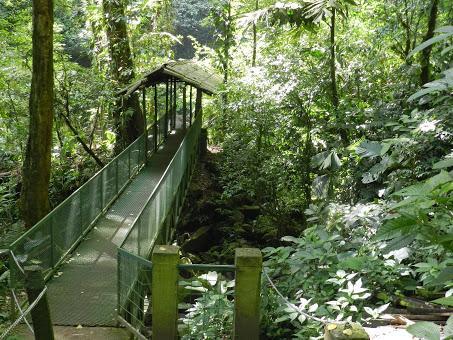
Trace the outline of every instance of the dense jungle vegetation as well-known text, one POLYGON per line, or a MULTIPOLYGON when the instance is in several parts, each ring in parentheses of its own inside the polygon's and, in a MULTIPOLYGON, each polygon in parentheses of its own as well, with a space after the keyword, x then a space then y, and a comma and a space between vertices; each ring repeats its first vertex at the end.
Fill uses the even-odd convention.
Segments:
MULTIPOLYGON (((32 62, 39 47, 32 45, 32 8, 48 8, 51 0, 1 0, 0 7, 0 248, 4 247, 86 181, 144 129, 136 109, 138 98, 131 98, 124 115, 119 114, 116 92, 158 65, 172 59, 194 59, 222 75, 223 87, 218 95, 205 103, 203 118, 213 151, 198 169, 192 193, 181 227, 192 237, 198 231, 208 235, 209 248, 193 242, 185 247, 188 257, 222 263, 231 261, 234 247, 248 245, 261 248, 265 258, 265 271, 288 301, 282 300, 263 277, 262 336, 273 339, 318 337, 323 327, 319 318, 365 322, 395 307, 410 305, 411 298, 434 301, 435 305, 453 308, 453 5, 449 0, 298 0, 277 2, 273 0, 54 0, 53 33, 46 41, 54 53, 41 60, 54 68, 45 78, 39 78, 32 62), (46 121, 36 119, 39 106, 47 108, 46 121), (38 192, 29 189, 35 185, 42 189, 38 192)), ((232 323, 232 316, 219 308, 210 329, 197 330, 208 339, 221 338, 224 330, 219 324, 232 323)), ((423 324, 411 331, 427 339, 439 339, 438 326, 423 324), (429 335, 420 335, 420 329, 430 329, 429 335)), ((200 304, 219 303, 227 309, 230 302, 225 296, 220 302, 214 289, 200 304)), ((443 335, 453 335, 451 322, 443 335)), ((0 311, 0 319, 8 316, 0 311)))

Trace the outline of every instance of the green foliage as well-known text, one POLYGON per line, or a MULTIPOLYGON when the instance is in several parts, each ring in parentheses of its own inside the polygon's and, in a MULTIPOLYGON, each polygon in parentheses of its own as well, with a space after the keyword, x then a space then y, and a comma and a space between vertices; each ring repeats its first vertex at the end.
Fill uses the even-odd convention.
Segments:
POLYGON ((208 274, 200 275, 197 280, 187 281, 183 281, 180 283, 186 290, 198 292, 202 292, 201 296, 195 299, 194 303, 190 305, 182 321, 184 325, 182 329, 181 339, 222 339, 230 337, 233 326, 233 321, 234 301, 232 300, 234 281, 226 281, 221 275, 216 272, 208 272, 208 274))
MULTIPOLYGON (((407 327, 407 331, 418 338, 425 340, 441 340, 441 335, 440 326, 430 322, 418 322, 414 324, 407 327)), ((444 334, 443 340, 453 339, 453 315, 447 321, 446 325, 443 330, 444 334)))
POLYGON ((264 327, 267 335, 295 336, 302 339, 317 335, 321 330, 321 324, 309 318, 304 317, 294 311, 299 310, 319 318, 353 321, 360 321, 384 312, 388 304, 375 308, 371 307, 376 298, 376 292, 393 292, 400 287, 399 277, 409 269, 399 261, 395 255, 383 255, 378 248, 366 244, 368 237, 364 234, 360 240, 343 238, 336 232, 329 233, 318 227, 313 227, 304 231, 303 236, 299 238, 286 236, 282 240, 291 244, 289 246, 262 249, 267 258, 264 264, 281 293, 288 298, 291 305, 285 303, 269 292, 270 287, 265 289, 264 314, 264 327))

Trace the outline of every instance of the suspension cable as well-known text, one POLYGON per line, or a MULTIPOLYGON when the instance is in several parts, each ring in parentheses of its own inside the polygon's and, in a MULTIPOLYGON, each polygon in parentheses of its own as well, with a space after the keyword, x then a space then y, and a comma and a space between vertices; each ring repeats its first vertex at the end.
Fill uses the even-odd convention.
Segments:
POLYGON ((333 322, 338 323, 340 322, 326 319, 322 319, 315 316, 313 316, 300 310, 283 295, 278 289, 267 273, 264 269, 263 272, 270 285, 273 289, 284 302, 297 313, 304 316, 305 317, 314 321, 319 322, 323 324, 331 323, 333 322))

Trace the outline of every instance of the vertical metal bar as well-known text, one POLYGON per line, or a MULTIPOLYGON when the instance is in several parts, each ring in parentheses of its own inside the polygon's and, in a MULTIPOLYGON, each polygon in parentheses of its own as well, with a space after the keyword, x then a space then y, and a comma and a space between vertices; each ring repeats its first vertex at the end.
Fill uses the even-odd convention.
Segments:
POLYGON ((177 102, 176 82, 176 78, 174 78, 173 91, 173 99, 174 103, 173 108, 173 130, 176 130, 176 113, 177 109, 176 105, 178 105, 177 102))
POLYGON ((117 314, 120 316, 122 316, 121 311, 121 301, 120 303, 121 296, 120 292, 121 292, 121 262, 122 257, 121 248, 118 248, 117 253, 117 278, 117 314))
POLYGON ((140 256, 141 256, 140 249, 141 251, 140 243, 141 235, 142 221, 140 217, 138 220, 137 237, 137 255, 140 256))
POLYGON ((131 148, 129 148, 128 151, 128 178, 130 179, 132 177, 131 174, 131 148))
POLYGON ((80 210, 79 208, 80 214, 80 228, 81 232, 79 236, 82 235, 83 231, 84 231, 83 228, 83 203, 82 196, 83 188, 79 193, 79 198, 80 210))
POLYGON ((164 138, 168 137, 167 136, 168 128, 168 118, 169 100, 169 83, 167 78, 166 83, 166 104, 165 115, 164 138))
POLYGON ((169 130, 172 131, 173 127, 173 80, 174 79, 170 78, 169 97, 169 113, 170 117, 169 126, 170 124, 169 130))
POLYGON ((55 253, 54 234, 54 224, 51 218, 50 221, 50 232, 51 250, 50 258, 51 256, 51 267, 52 269, 55 265, 57 261, 55 261, 55 253))
POLYGON ((187 121, 186 123, 187 117, 187 102, 186 104, 187 98, 187 85, 188 84, 184 83, 183 90, 183 129, 186 129, 187 121))
POLYGON ((189 122, 189 126, 192 126, 192 120, 193 104, 193 98, 192 89, 192 85, 190 85, 190 98, 189 102, 190 104, 189 108, 190 112, 189 122))
POLYGON ((118 157, 115 161, 115 184, 116 192, 115 196, 117 196, 119 191, 119 187, 117 186, 119 186, 118 177, 119 168, 118 163, 118 157))
POLYGON ((157 152, 158 144, 158 103, 157 88, 157 84, 155 84, 154 87, 154 151, 157 152))
POLYGON ((144 120, 144 124, 145 128, 144 129, 145 143, 144 147, 145 153, 145 158, 144 156, 145 162, 144 160, 145 164, 147 163, 147 159, 148 143, 148 131, 147 122, 146 115, 147 117, 146 110, 146 88, 144 87, 143 86, 142 97, 143 114, 144 120))
POLYGON ((100 198, 101 204, 100 203, 101 209, 101 213, 103 212, 104 208, 104 182, 103 177, 106 167, 102 171, 99 175, 101 184, 100 194, 100 198))

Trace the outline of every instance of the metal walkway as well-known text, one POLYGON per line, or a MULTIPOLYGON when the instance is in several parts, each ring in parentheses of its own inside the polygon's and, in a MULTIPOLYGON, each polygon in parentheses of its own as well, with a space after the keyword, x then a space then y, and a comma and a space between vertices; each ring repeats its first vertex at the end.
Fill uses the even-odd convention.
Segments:
POLYGON ((116 326, 117 290, 117 250, 126 236, 134 220, 145 204, 171 161, 184 137, 183 130, 179 129, 168 137, 166 142, 157 153, 153 154, 148 161, 148 165, 139 172, 135 179, 130 183, 104 216, 102 216, 69 258, 48 283, 48 294, 52 320, 54 325, 111 326, 116 326))

